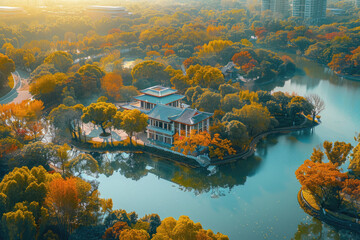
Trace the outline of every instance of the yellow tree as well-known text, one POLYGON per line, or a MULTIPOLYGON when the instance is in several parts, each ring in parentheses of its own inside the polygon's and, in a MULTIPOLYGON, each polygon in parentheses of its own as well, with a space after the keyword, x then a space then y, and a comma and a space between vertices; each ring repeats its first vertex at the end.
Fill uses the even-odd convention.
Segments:
POLYGON ((132 144, 132 138, 135 132, 141 132, 145 130, 148 124, 148 119, 147 115, 136 109, 132 109, 134 110, 127 110, 120 112, 119 110, 113 118, 113 125, 115 129, 123 129, 128 135, 130 139, 130 144, 132 144))
POLYGON ((214 134, 214 138, 213 138, 209 147, 210 155, 210 157, 217 157, 222 160, 225 155, 226 154, 231 155, 236 154, 236 150, 232 148, 232 144, 230 140, 226 139, 222 139, 220 138, 220 134, 214 134))
POLYGON ((84 123, 88 123, 90 122, 96 125, 100 126, 103 132, 101 135, 104 136, 110 135, 104 130, 109 127, 111 126, 111 122, 117 111, 117 109, 115 105, 111 103, 103 102, 97 102, 91 104, 83 109, 83 114, 81 118, 84 123))

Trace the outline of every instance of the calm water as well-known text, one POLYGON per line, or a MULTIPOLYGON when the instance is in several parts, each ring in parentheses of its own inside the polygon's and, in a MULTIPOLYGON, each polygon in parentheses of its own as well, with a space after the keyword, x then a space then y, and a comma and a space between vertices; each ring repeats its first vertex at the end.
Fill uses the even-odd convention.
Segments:
POLYGON ((130 211, 135 211, 141 216, 150 213, 157 213, 163 218, 170 216, 177 218, 181 215, 187 215, 196 222, 201 222, 204 228, 226 234, 232 239, 312 239, 346 239, 356 239, 360 237, 344 231, 338 231, 313 219, 303 212, 297 201, 297 196, 300 186, 295 177, 294 171, 310 156, 313 148, 321 144, 324 140, 354 142, 355 131, 360 131, 360 82, 354 82, 340 79, 321 66, 298 57, 292 56, 303 72, 286 81, 261 87, 265 90, 295 92, 301 95, 316 93, 322 97, 326 104, 326 110, 321 114, 323 123, 313 131, 307 131, 269 137, 259 144, 255 157, 229 165, 218 167, 212 172, 203 170, 197 171, 178 166, 163 160, 144 155, 133 155, 129 157, 119 154, 107 154, 100 157, 105 174, 100 174, 96 177, 102 197, 113 199, 115 209, 120 208, 130 211), (302 230, 296 235, 298 227, 302 230))

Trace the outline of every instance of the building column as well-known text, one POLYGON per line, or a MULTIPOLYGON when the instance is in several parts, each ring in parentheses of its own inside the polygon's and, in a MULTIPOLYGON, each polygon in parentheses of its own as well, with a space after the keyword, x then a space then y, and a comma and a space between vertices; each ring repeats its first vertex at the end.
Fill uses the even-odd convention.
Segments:
POLYGON ((189 126, 185 125, 186 133, 186 138, 188 135, 188 127, 189 126))
POLYGON ((209 121, 210 121, 208 117, 207 122, 207 127, 206 125, 207 130, 208 134, 209 132, 209 125, 210 125, 209 121))

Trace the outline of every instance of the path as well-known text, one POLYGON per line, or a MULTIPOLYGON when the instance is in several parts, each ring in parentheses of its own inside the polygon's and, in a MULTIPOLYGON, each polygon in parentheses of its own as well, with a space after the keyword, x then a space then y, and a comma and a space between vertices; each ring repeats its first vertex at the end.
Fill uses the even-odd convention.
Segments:
POLYGON ((322 221, 334 226, 343 228, 354 231, 360 233, 360 224, 358 223, 353 222, 341 219, 333 215, 327 211, 318 210, 312 207, 306 200, 303 195, 302 189, 301 191, 300 189, 298 196, 298 200, 300 205, 306 213, 322 221))
POLYGON ((17 71, 12 74, 14 78, 14 86, 12 90, 7 94, 1 98, 0 99, 0 104, 5 104, 13 102, 15 103, 19 103, 24 100, 29 99, 33 96, 29 93, 27 79, 28 78, 26 73, 22 71, 17 71))

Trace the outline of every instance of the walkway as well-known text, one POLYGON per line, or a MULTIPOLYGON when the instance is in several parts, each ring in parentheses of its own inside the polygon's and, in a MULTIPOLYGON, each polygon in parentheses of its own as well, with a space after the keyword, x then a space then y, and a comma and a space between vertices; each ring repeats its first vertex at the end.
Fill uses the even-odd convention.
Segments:
POLYGON ((12 74, 14 78, 14 88, 7 94, 1 98, 0 99, 0 104, 5 104, 13 102, 15 103, 19 103, 23 101, 24 100, 30 99, 33 97, 32 96, 29 92, 29 88, 27 82, 29 75, 28 73, 19 70, 12 74))
POLYGON ((303 195, 303 191, 301 189, 298 194, 298 200, 300 205, 303 209, 305 212, 314 217, 333 226, 343 228, 360 233, 360 224, 358 223, 345 220, 339 218, 335 216, 328 211, 323 209, 324 210, 318 210, 311 206, 305 199, 303 195))

